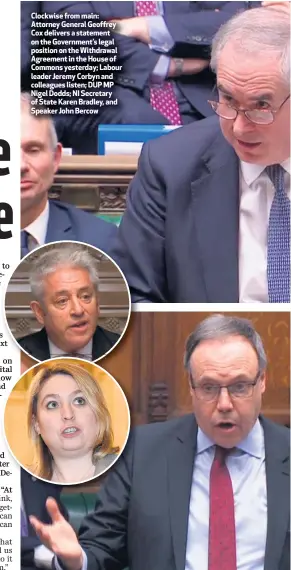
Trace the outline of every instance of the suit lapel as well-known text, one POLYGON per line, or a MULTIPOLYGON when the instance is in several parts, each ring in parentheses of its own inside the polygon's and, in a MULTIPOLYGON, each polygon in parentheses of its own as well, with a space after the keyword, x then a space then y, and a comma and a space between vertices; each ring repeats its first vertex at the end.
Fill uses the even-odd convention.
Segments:
POLYGON ((188 523, 189 509, 194 459, 196 447, 197 429, 197 425, 193 417, 189 417, 187 422, 184 426, 179 435, 176 436, 167 457, 168 469, 169 499, 170 515, 170 524, 171 528, 175 561, 177 570, 184 570, 185 563, 188 523))
POLYGON ((57 204, 52 200, 49 200, 49 217, 46 238, 46 244, 54 241, 71 240, 75 240, 76 238, 75 233, 73 229, 71 220, 67 210, 63 207, 61 203, 57 204))
POLYGON ((239 208, 239 171, 237 158, 232 148, 220 137, 215 141, 215 153, 211 146, 205 155, 199 178, 191 183, 195 240, 198 245, 207 297, 207 302, 238 302, 239 298, 238 265, 239 208))
POLYGON ((290 496, 289 460, 290 450, 286 440, 286 446, 282 445, 282 439, 278 437, 276 433, 274 434, 270 424, 263 419, 261 419, 264 430, 265 438, 266 470, 268 515, 267 524, 267 535, 264 570, 273 570, 279 568, 279 564, 288 530, 289 518, 290 496))
POLYGON ((32 356, 36 358, 41 361, 45 360, 50 358, 50 355, 48 339, 45 329, 43 328, 35 335, 33 341, 33 345, 32 356))

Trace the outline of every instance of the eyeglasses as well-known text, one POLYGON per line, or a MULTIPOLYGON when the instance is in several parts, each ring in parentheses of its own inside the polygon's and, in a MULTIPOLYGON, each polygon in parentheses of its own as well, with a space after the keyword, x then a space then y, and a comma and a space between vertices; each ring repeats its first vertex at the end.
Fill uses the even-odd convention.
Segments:
POLYGON ((246 109, 239 109, 228 104, 223 102, 214 101, 208 100, 208 102, 211 106, 215 113, 220 117, 229 120, 235 120, 239 113, 243 113, 247 118, 250 121, 255 124, 268 125, 273 123, 276 115, 290 97, 290 93, 280 106, 276 109, 254 109, 250 110, 246 109))
POLYGON ((212 402, 218 399, 223 388, 227 389, 229 397, 232 399, 246 399, 252 397, 255 385, 256 385, 261 375, 261 371, 259 370, 256 377, 253 382, 243 381, 238 381, 228 385, 220 385, 215 383, 207 382, 203 384, 199 385, 195 385, 191 376, 191 384, 193 388, 198 399, 207 402, 212 402))

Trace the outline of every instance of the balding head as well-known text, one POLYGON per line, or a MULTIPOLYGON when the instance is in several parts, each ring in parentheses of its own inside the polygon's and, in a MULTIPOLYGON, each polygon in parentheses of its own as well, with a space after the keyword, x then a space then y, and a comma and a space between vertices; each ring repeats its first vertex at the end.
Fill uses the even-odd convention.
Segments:
POLYGON ((216 101, 211 104, 220 117, 220 123, 223 134, 242 161, 263 166, 284 162, 290 155, 290 98, 289 75, 290 47, 290 18, 286 12, 267 8, 259 8, 246 11, 234 17, 221 27, 214 39, 211 64, 217 75, 217 84, 219 96, 219 105, 216 101))

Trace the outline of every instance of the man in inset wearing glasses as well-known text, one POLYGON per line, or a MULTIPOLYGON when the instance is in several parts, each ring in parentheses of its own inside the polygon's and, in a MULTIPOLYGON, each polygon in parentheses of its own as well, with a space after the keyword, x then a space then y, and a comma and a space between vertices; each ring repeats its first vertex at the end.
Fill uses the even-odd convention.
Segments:
POLYGON ((290 88, 289 83, 290 61, 290 16, 287 11, 269 5, 244 12, 234 17, 220 28, 213 42, 211 65, 217 74, 218 101, 208 101, 219 117, 213 117, 183 128, 144 145, 137 173, 128 192, 127 209, 120 227, 115 250, 115 258, 126 276, 134 302, 272 302, 290 303, 290 88))
POLYGON ((187 340, 184 361, 189 375, 190 389, 194 414, 161 423, 138 427, 132 434, 123 454, 111 471, 99 495, 95 512, 83 522, 79 535, 79 543, 69 523, 59 514, 57 504, 51 500, 48 506, 53 525, 45 525, 35 520, 31 521, 43 542, 58 555, 57 568, 60 562, 65 570, 104 569, 113 567, 117 570, 129 567, 133 570, 233 570, 241 569, 272 570, 290 570, 289 545, 289 430, 258 415, 266 385, 266 356, 262 341, 249 320, 232 316, 212 315, 201 322, 187 340))

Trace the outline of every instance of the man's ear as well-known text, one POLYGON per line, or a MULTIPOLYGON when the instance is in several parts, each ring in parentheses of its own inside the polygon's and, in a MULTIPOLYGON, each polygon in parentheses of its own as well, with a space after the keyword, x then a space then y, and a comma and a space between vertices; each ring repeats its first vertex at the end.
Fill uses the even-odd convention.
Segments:
POLYGON ((62 147, 61 143, 58 143, 54 152, 54 173, 56 173, 59 167, 62 155, 62 147))
POLYGON ((43 326, 44 324, 44 312, 39 302, 37 301, 33 301, 30 303, 30 307, 34 314, 38 322, 43 326))

